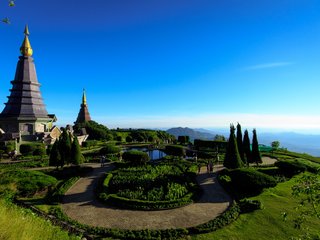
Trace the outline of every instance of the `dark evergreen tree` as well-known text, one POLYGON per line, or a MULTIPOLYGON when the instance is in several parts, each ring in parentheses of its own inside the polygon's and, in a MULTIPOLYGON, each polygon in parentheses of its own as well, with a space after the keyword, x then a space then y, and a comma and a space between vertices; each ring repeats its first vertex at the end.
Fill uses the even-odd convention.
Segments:
POLYGON ((245 164, 244 155, 243 144, 242 137, 242 133, 241 126, 238 122, 237 127, 237 134, 236 132, 237 143, 239 154, 241 159, 245 164))
POLYGON ((50 166, 56 166, 58 168, 60 165, 61 167, 61 157, 59 147, 59 141, 57 138, 56 141, 54 143, 50 152, 49 165, 50 166))
POLYGON ((81 152, 81 149, 78 140, 79 139, 75 136, 74 136, 71 148, 71 163, 76 165, 80 165, 84 160, 84 158, 81 152))
POLYGON ((63 129, 63 131, 60 137, 59 142, 59 147, 61 158, 61 162, 62 166, 65 164, 69 164, 71 160, 71 146, 70 137, 66 129, 63 129))
POLYGON ((243 143, 244 159, 244 163, 248 165, 249 165, 250 162, 251 164, 251 153, 250 142, 249 135, 247 130, 245 130, 244 134, 243 143))
POLYGON ((259 150, 259 146, 257 138, 256 129, 253 130, 252 148, 252 153, 251 157, 252 159, 251 161, 257 164, 262 163, 261 155, 260 154, 259 150))
POLYGON ((112 140, 113 138, 112 134, 110 134, 110 130, 105 126, 96 122, 91 120, 84 123, 79 123, 75 124, 73 128, 74 128, 75 132, 81 132, 81 128, 85 128, 89 136, 89 140, 112 140))
POLYGON ((238 151, 237 143, 235 135, 235 129, 233 125, 231 125, 230 128, 230 134, 228 142, 226 154, 224 162, 224 165, 226 168, 233 169, 242 167, 243 164, 238 151))

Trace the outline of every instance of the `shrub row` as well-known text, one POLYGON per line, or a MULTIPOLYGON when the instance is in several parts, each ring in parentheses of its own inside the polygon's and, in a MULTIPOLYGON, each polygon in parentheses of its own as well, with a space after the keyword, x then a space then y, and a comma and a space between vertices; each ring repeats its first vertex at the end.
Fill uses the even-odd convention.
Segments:
POLYGON ((151 201, 134 199, 130 199, 118 196, 119 195, 114 194, 110 194, 108 195, 102 192, 99 196, 101 200, 102 200, 113 205, 123 208, 139 210, 151 210, 170 209, 175 208, 189 204, 193 203, 192 198, 193 194, 191 193, 186 194, 185 196, 181 198, 176 200, 160 201, 151 201))
POLYGON ((253 196, 261 193, 264 188, 275 187, 278 182, 273 177, 260 172, 253 169, 238 169, 230 170, 224 169, 220 174, 218 179, 223 186, 227 189, 229 193, 233 194, 236 199, 240 199, 246 197, 253 196))
POLYGON ((287 160, 277 161, 275 164, 275 166, 277 166, 281 172, 283 174, 286 176, 293 176, 302 172, 308 171, 314 173, 316 173, 320 171, 320 165, 306 160, 300 160, 297 159, 293 160, 287 160))
POLYGON ((34 155, 41 156, 46 155, 46 151, 45 146, 43 143, 29 143, 27 144, 21 144, 20 147, 20 153, 23 155, 34 155))
POLYGON ((83 229, 87 234, 94 235, 94 237, 99 239, 105 237, 111 237, 115 239, 121 239, 132 240, 136 239, 153 240, 165 239, 170 240, 175 240, 185 236, 188 234, 188 230, 184 228, 176 229, 164 229, 154 230, 152 229, 134 230, 112 229, 100 227, 93 227, 88 225, 82 224, 76 221, 71 219, 62 212, 61 208, 52 207, 49 212, 63 222, 67 222, 78 228, 83 229))
POLYGON ((121 150, 120 147, 113 145, 110 144, 106 145, 100 149, 100 153, 101 155, 116 154, 120 153, 121 150))
POLYGON ((47 194, 46 199, 48 202, 52 203, 56 203, 61 202, 62 198, 65 193, 80 177, 78 175, 77 177, 73 177, 63 182, 62 182, 55 187, 57 188, 55 188, 47 194))
POLYGON ((137 166, 146 164, 149 160, 149 155, 145 152, 134 150, 129 150, 131 151, 124 152, 122 156, 123 160, 133 166, 137 166))
POLYGON ((3 167, 10 168, 30 168, 47 167, 48 165, 48 161, 47 159, 43 159, 41 160, 23 160, 18 162, 12 161, 8 163, 0 163, 1 168, 5 168, 3 167))
POLYGON ((262 209, 262 205, 260 201, 259 200, 243 199, 240 202, 239 200, 240 213, 247 213, 252 212, 256 210, 262 209))
POLYGON ((79 176, 82 177, 86 175, 88 173, 93 170, 93 168, 88 166, 72 166, 70 167, 64 167, 63 169, 59 169, 49 170, 45 171, 46 174, 53 176, 58 179, 63 179, 65 180, 70 178, 79 176))
POLYGON ((190 234, 195 234, 211 232, 219 229, 229 224, 237 219, 240 213, 240 207, 235 203, 227 209, 223 214, 216 218, 206 223, 193 227, 187 228, 155 230, 151 229, 135 230, 111 229, 99 227, 94 227, 79 223, 69 218, 64 214, 60 208, 50 208, 50 214, 54 215, 64 222, 68 222, 73 225, 79 228, 84 230, 87 234, 94 235, 95 238, 111 237, 117 239, 122 239, 131 240, 135 239, 148 240, 157 240, 161 239, 174 240, 182 238, 190 234))
POLYGON ((186 150, 183 146, 177 145, 167 145, 165 148, 164 152, 169 155, 178 156, 185 156, 186 154, 186 150))
POLYGON ((106 177, 103 182, 103 191, 104 193, 108 193, 108 187, 111 180, 113 176, 113 175, 112 173, 108 173, 106 177))
POLYGON ((229 224, 237 219, 240 213, 240 207, 236 204, 235 203, 230 207, 226 210, 226 211, 216 218, 206 223, 198 225, 199 226, 189 228, 189 233, 194 234, 206 233, 214 231, 223 227, 229 224))

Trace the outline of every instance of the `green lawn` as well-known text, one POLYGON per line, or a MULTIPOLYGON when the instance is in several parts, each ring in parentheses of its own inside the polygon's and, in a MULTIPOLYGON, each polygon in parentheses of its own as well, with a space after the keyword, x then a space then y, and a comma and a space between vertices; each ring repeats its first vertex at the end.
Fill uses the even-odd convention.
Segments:
MULTIPOLYGON (((291 196, 291 188, 294 183, 296 178, 294 178, 289 181, 279 184, 274 188, 266 190, 259 196, 252 198, 260 200, 264 206, 264 209, 256 211, 252 213, 240 215, 239 219, 230 225, 215 232, 195 236, 191 239, 218 239, 239 240, 246 239, 244 240, 257 239, 262 240, 264 239, 269 240, 290 239, 290 237, 296 237, 300 234, 302 234, 302 230, 294 229, 292 220, 296 217, 298 213, 295 209, 298 205, 298 200, 291 196), (288 212, 288 220, 284 221, 282 217, 283 212, 288 212)), ((320 220, 313 220, 306 223, 313 233, 320 229, 320 220)))
POLYGON ((277 150, 272 153, 261 153, 264 155, 274 157, 280 160, 291 159, 296 159, 296 158, 308 160, 313 162, 320 163, 320 157, 315 157, 305 153, 299 153, 288 151, 281 150, 277 150))
POLYGON ((79 237, 69 236, 67 231, 62 231, 59 227, 52 226, 51 223, 41 218, 34 215, 31 211, 24 209, 18 207, 14 205, 8 205, 2 200, 0 200, 0 239, 13 240, 44 240, 42 239, 51 240, 71 240, 82 239, 79 237))

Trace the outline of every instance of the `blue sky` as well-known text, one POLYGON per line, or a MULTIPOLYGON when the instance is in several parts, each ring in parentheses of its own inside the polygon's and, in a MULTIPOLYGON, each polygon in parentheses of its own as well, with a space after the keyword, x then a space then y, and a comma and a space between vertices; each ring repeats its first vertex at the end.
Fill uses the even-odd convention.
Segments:
POLYGON ((93 119, 110 127, 171 127, 176 126, 199 127, 228 127, 231 122, 241 122, 243 126, 283 130, 296 130, 309 131, 316 128, 320 133, 320 2, 316 0, 176 0, 93 0, 45 1, 35 0, 17 1, 14 8, 6 7, 6 1, 2 1, 0 16, 10 17, 12 25, 0 25, 0 44, 2 56, 0 60, 0 102, 4 103, 9 93, 10 82, 13 78, 23 36, 24 25, 28 23, 37 71, 43 97, 49 113, 56 113, 60 125, 75 122, 80 106, 82 89, 86 88, 90 114, 93 119))

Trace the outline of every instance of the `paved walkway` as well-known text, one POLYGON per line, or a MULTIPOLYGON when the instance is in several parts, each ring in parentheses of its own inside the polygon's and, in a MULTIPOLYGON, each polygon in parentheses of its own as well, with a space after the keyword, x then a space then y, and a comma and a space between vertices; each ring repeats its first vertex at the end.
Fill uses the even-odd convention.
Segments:
POLYGON ((216 217, 226 210, 232 200, 223 189, 216 181, 216 173, 206 174, 206 168, 202 168, 197 180, 204 192, 202 198, 196 203, 176 209, 156 211, 143 211, 118 209, 114 207, 105 205, 99 202, 95 197, 94 190, 99 178, 104 172, 112 169, 112 165, 108 164, 102 169, 99 164, 93 164, 94 170, 88 177, 82 178, 67 191, 63 201, 62 208, 65 213, 71 218, 76 220, 81 223, 93 226, 99 226, 108 228, 131 229, 163 229, 189 227, 204 223, 216 217))

